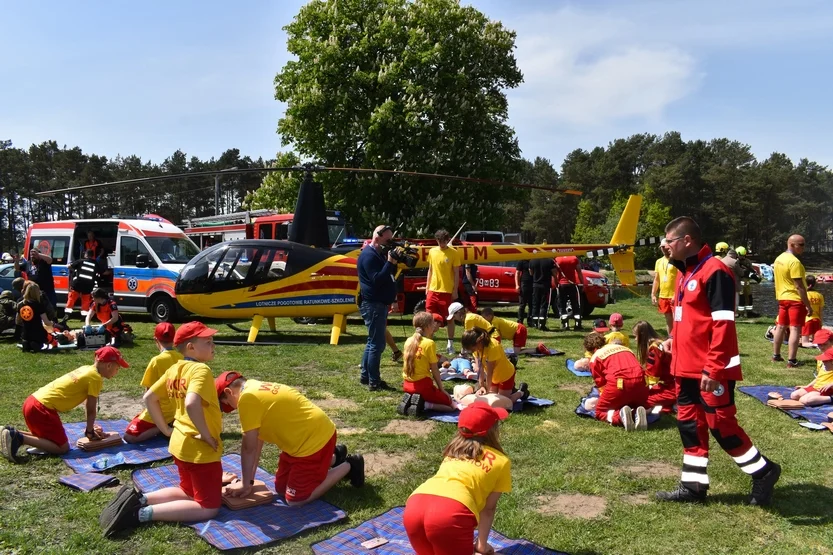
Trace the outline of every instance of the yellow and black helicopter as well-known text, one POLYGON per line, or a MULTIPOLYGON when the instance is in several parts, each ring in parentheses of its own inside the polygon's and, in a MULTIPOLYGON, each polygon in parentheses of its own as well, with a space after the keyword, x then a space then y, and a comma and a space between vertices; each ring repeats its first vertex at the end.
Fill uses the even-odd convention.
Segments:
MULTIPOLYGON (((265 317, 274 332, 276 318, 332 318, 330 343, 336 345, 346 326, 346 317, 359 310, 357 303, 359 288, 356 264, 361 244, 349 244, 329 247, 322 185, 311 177, 318 171, 346 171, 430 177, 533 188, 569 194, 582 194, 578 192, 528 184, 516 184, 476 178, 391 170, 339 168, 306 165, 292 168, 269 168, 256 171, 303 171, 305 176, 300 187, 293 223, 287 240, 247 239, 229 241, 208 247, 184 266, 175 285, 176 299, 184 309, 199 316, 224 319, 252 319, 247 341, 253 344, 265 317)), ((609 256, 620 282, 625 285, 635 284, 633 247, 657 242, 656 238, 635 241, 642 197, 631 195, 610 241, 606 244, 463 244, 456 247, 464 264, 482 264, 563 256, 609 256)), ((398 246, 406 253, 399 269, 427 267, 429 246, 405 244, 398 246)), ((186 174, 180 177, 194 177, 198 174, 186 174)), ((168 180, 178 176, 163 176, 168 180)), ((66 189, 50 193, 76 190, 66 189)), ((149 181, 160 178, 142 178, 149 181)), ((122 182, 101 185, 116 185, 122 182)))

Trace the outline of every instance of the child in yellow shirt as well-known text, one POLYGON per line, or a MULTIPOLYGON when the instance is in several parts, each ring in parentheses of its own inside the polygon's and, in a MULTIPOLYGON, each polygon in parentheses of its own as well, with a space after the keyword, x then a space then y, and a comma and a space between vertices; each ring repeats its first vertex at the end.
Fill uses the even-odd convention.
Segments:
MULTIPOLYGON (((157 325, 154 334, 155 341, 160 353, 151 359, 142 378, 141 384, 146 390, 153 386, 158 380, 173 365, 183 359, 183 355, 178 351, 174 349, 175 328, 171 323, 165 322, 157 325)), ((122 438, 128 443, 139 443, 154 437, 160 433, 160 429, 154 424, 149 412, 146 408, 130 422, 122 438)), ((171 399, 166 396, 159 399, 165 421, 170 425, 174 420, 175 406, 171 399)))
POLYGON ((98 397, 103 384, 103 378, 110 379, 116 376, 120 367, 128 367, 117 348, 107 346, 96 350, 94 364, 90 366, 83 366, 61 377, 42 387, 27 398, 23 406, 23 415, 29 431, 24 433, 10 426, 4 426, 0 431, 0 453, 11 462, 18 463, 17 452, 22 445, 29 445, 50 454, 59 455, 67 453, 70 447, 59 413, 69 411, 85 401, 86 423, 85 436, 91 440, 96 440, 104 437, 99 426, 95 425, 98 397))
POLYGON ((495 549, 487 543, 493 522, 498 502, 502 494, 511 491, 511 463, 500 445, 498 423, 509 415, 505 409, 491 407, 483 403, 474 403, 460 413, 457 433, 443 451, 444 459, 435 475, 417 488, 407 500, 403 517, 403 523, 414 552, 418 555, 431 555, 439 553, 472 553, 493 554, 495 549), (478 538, 475 544, 474 531, 478 530, 478 538))
POLYGON ((812 310, 806 317, 801 334, 801 345, 809 348, 812 344, 812 340, 815 333, 822 328, 823 322, 823 312, 825 304, 823 295, 815 290, 816 280, 815 276, 807 275, 805 279, 807 286, 807 294, 812 310))
POLYGON ((610 317, 608 324, 609 330, 605 335, 606 344, 618 344, 629 348, 629 337, 620 331, 624 326, 623 316, 619 313, 613 313, 610 317))
POLYGON ((438 326, 431 312, 420 312, 415 315, 412 322, 415 329, 414 335, 407 340, 404 347, 403 380, 403 397, 397 408, 397 414, 415 416, 421 414, 425 409, 446 412, 454 411, 452 397, 444 390, 438 366, 438 358, 433 336, 438 326))
POLYGON ((514 365, 508 360, 499 340, 492 336, 486 331, 478 327, 465 331, 462 338, 462 347, 474 354, 474 368, 478 373, 479 388, 476 394, 481 395, 491 392, 500 394, 511 399, 513 403, 529 397, 528 387, 526 383, 521 382, 515 391, 515 383, 516 371, 514 365))
POLYGON ((364 460, 361 454, 348 455, 346 446, 336 444, 337 436, 335 425, 324 412, 293 388, 277 383, 249 380, 234 371, 221 374, 215 381, 215 388, 224 413, 238 409, 243 434, 241 453, 242 479, 225 487, 225 495, 244 497, 250 494, 256 468, 258 467, 264 442, 276 445, 281 451, 275 478, 275 489, 290 506, 300 506, 318 499, 346 476, 354 487, 361 487, 364 483, 364 460))
POLYGON ((155 424, 165 436, 170 437, 169 450, 179 471, 180 487, 170 487, 142 495, 130 486, 124 486, 101 514, 100 521, 106 537, 151 521, 189 522, 207 520, 216 516, 221 504, 223 474, 221 460, 223 450, 220 435, 222 428, 222 415, 211 369, 205 363, 214 359, 214 345, 212 337, 217 331, 199 322, 189 322, 179 327, 174 338, 174 344, 185 359, 174 364, 144 395, 145 404, 155 424), (172 400, 175 406, 174 426, 170 427, 163 416, 160 400, 164 396, 172 400))
POLYGON ((833 335, 828 329, 819 329, 811 339, 824 352, 815 358, 819 361, 819 367, 816 378, 807 385, 798 387, 791 393, 790 398, 799 401, 806 406, 813 406, 833 403, 833 335))

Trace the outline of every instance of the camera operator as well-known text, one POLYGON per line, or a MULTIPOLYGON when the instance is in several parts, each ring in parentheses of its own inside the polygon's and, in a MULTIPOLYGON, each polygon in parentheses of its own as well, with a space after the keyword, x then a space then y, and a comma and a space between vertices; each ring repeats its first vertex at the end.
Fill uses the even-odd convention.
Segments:
POLYGON ((381 356, 386 344, 385 336, 388 307, 396 299, 396 287, 394 277, 397 265, 391 251, 386 248, 392 240, 393 232, 390 226, 380 225, 375 228, 370 244, 361 250, 357 263, 357 267, 360 286, 360 311, 368 331, 368 338, 362 360, 360 382, 369 386, 370 391, 388 389, 388 385, 381 380, 380 371, 381 356))

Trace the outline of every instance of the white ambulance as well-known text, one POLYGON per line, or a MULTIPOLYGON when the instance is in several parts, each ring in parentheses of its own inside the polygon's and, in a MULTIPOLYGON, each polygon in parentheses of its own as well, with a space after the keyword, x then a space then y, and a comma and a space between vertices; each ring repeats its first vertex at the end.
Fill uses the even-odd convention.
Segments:
POLYGON ((70 279, 68 265, 83 256, 89 231, 93 233, 104 252, 99 262, 98 285, 112 292, 120 312, 150 313, 154 322, 172 321, 184 312, 175 299, 175 283, 181 270, 200 250, 179 228, 162 218, 148 216, 134 219, 105 219, 69 220, 35 223, 27 231, 25 257, 34 247, 53 258, 52 268, 59 307, 65 307, 70 279))

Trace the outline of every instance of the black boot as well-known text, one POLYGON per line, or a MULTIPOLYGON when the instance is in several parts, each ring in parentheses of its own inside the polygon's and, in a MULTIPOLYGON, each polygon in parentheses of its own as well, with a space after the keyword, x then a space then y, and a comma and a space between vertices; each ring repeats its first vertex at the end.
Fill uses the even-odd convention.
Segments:
POLYGON ((749 505, 762 506, 766 506, 770 504, 772 495, 774 488, 780 477, 781 473, 781 466, 770 461, 771 469, 765 475, 758 479, 753 479, 752 490, 749 500, 749 505))
POLYGON ((662 491, 656 493, 656 499, 662 501, 676 502, 693 503, 701 503, 705 501, 706 497, 705 492, 701 493, 695 492, 681 483, 679 483, 676 489, 671 491, 662 491))

